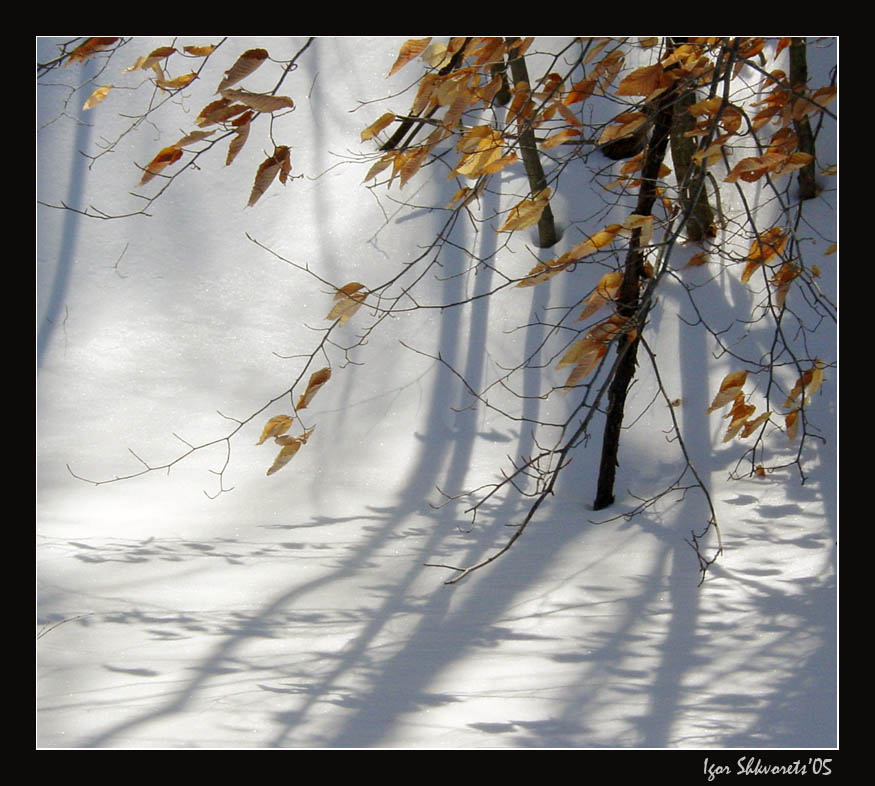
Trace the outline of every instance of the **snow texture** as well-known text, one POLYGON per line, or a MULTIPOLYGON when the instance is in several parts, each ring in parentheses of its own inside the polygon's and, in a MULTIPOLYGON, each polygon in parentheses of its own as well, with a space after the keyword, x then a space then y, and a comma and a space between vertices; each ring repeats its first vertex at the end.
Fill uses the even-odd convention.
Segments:
MULTIPOLYGON (((689 536, 708 520, 701 497, 672 495, 636 517, 612 519, 671 482, 683 466, 677 446, 665 440, 665 405, 654 403, 645 368, 629 399, 635 426, 623 433, 615 508, 592 512, 599 437, 578 454, 551 499, 507 555, 456 585, 444 586, 449 572, 423 563, 469 565, 502 547, 527 508, 517 496, 500 497, 472 524, 461 502, 438 507, 442 496, 491 482, 508 459, 533 450, 531 429, 475 403, 453 373, 425 356, 439 354, 481 388, 540 339, 532 317, 568 295, 561 285, 509 290, 458 309, 411 312, 386 323, 316 396, 307 411, 316 431, 288 467, 267 478, 273 449, 255 444, 266 417, 288 411, 288 401, 270 407, 235 438, 223 483, 234 490, 214 498, 226 445, 194 454, 167 472, 95 487, 75 478, 105 479, 141 470, 137 457, 162 465, 193 445, 216 438, 288 387, 321 334, 332 293, 246 237, 331 281, 373 283, 412 258, 444 220, 427 206, 447 204, 457 186, 420 172, 400 196, 423 209, 410 210, 362 186, 360 131, 388 109, 407 106, 411 94, 373 104, 410 86, 418 65, 385 79, 403 38, 319 38, 282 86, 297 108, 276 125, 277 143, 290 145, 295 180, 271 187, 254 208, 245 208, 256 167, 273 148, 256 132, 230 168, 218 150, 180 178, 143 216, 106 221, 40 205, 38 211, 37 745, 44 748, 809 748, 837 746, 836 573, 837 513, 836 373, 831 370, 810 411, 827 441, 806 451, 806 483, 790 472, 730 481, 739 446, 720 444, 726 421, 705 412, 732 359, 714 356, 708 337, 680 319, 688 305, 682 286, 667 284, 649 330, 697 466, 710 485, 726 548, 701 587, 689 536)), ((93 153, 131 123, 118 115, 139 106, 149 89, 115 91, 88 113, 80 111, 101 61, 98 57, 38 86, 38 195, 41 202, 124 212, 141 207, 138 169, 185 132, 208 97, 178 98, 93 164, 78 151, 93 153), (83 86, 70 97, 60 82, 83 86)), ((444 254, 444 268, 420 290, 436 303, 488 290, 490 273, 465 273, 465 259, 444 254)), ((556 200, 562 223, 597 214, 604 204, 596 189, 569 171, 556 200)), ((835 238, 835 191, 806 206, 806 232, 820 250, 835 238)), ((298 51, 305 38, 228 41, 223 63, 257 44, 279 59, 298 51)), ((750 305, 750 292, 727 274, 723 302, 708 302, 715 320, 750 305)), ((573 396, 524 399, 528 418, 568 412, 573 396)), ((533 265, 523 232, 503 257, 518 275, 533 265)), ((113 60, 112 75, 165 39, 148 39, 130 44, 113 60)), ((524 377, 526 394, 536 394, 565 379, 551 367, 524 377)), ((838 43, 828 40, 811 66, 813 84, 824 84, 838 43)), ((817 251, 827 292, 835 296, 836 258, 817 251)), ((487 255, 496 233, 466 229, 462 239, 487 255)), ((834 358, 835 334, 827 323, 813 340, 834 358)), ((821 135, 825 161, 835 161, 833 129, 821 135)), ((55 53, 56 39, 37 39, 40 60, 55 53)), ((560 253, 580 238, 568 228, 560 253)), ((500 206, 484 198, 484 216, 500 206)))

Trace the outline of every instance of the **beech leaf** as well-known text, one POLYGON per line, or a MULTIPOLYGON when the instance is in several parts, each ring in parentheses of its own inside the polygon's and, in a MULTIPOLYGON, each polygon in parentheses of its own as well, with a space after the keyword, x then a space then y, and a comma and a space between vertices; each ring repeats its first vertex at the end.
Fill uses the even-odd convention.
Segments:
POLYGON ((329 379, 331 375, 331 370, 327 367, 313 373, 310 378, 305 392, 300 397, 295 410, 299 410, 307 407, 312 399, 318 391, 329 379))
POLYGON ((259 439, 255 444, 260 445, 264 443, 269 437, 276 437, 286 432, 292 425, 294 417, 286 415, 278 415, 269 419, 265 425, 259 439))
POLYGON ((147 165, 140 181, 138 185, 143 185, 148 182, 165 168, 179 160, 184 152, 174 144, 161 150, 147 165))
POLYGON ((249 49, 241 55, 232 67, 225 72, 225 77, 220 84, 216 92, 220 93, 227 88, 240 81, 253 72, 268 58, 269 54, 265 49, 249 49))
POLYGON ((285 183, 290 167, 289 147, 285 146, 277 146, 274 155, 268 158, 259 165, 249 200, 248 206, 254 206, 279 173, 281 182, 285 183))
POLYGON ((332 320, 340 320, 340 324, 345 324, 355 313, 360 307, 367 296, 367 292, 360 292, 364 285, 357 282, 352 282, 340 288, 337 292, 334 298, 335 304, 325 319, 332 320))
POLYGON ((83 110, 89 110, 104 100, 113 86, 111 85, 104 85, 106 86, 101 86, 94 90, 82 107, 83 110))
POLYGON ((402 46, 397 57, 395 62, 389 72, 388 76, 391 76, 399 70, 411 60, 415 58, 424 51, 431 40, 431 36, 421 39, 408 39, 402 46))
POLYGON ((732 372, 724 377, 719 390, 707 412, 709 413, 724 406, 735 399, 741 392, 746 380, 747 370, 738 371, 732 372))
POLYGON ((537 223, 549 202, 551 188, 545 188, 532 199, 523 200, 511 209, 506 221, 498 231, 506 232, 524 229, 537 223))
POLYGON ((99 52, 108 48, 118 41, 120 37, 91 37, 78 47, 72 51, 64 65, 68 65, 74 62, 83 62, 99 52))
POLYGON ((361 132, 361 141, 363 142, 368 140, 375 136, 392 123, 395 118, 395 114, 390 112, 385 113, 373 123, 361 132))
POLYGON ((259 112, 270 113, 288 108, 294 108, 294 102, 290 97, 250 92, 244 89, 236 89, 232 88, 222 90, 223 97, 244 105, 259 112))
POLYGON ((578 317, 578 321, 582 321, 593 314, 606 304, 614 300, 622 284, 624 276, 623 272, 619 271, 615 271, 604 275, 599 282, 595 290, 586 301, 584 309, 580 316, 578 317))

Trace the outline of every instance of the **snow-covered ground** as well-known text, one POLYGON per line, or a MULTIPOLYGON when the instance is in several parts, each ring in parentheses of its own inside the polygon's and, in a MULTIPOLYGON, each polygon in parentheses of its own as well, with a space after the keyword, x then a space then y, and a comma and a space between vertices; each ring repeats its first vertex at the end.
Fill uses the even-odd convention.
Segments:
MULTIPOLYGON (((726 421, 704 413, 730 362, 676 316, 686 308, 683 287, 669 282, 652 328, 654 345, 700 471, 709 482, 726 549, 701 587, 688 536, 708 518, 700 498, 673 496, 636 517, 598 524, 664 488, 682 468, 680 453, 664 436, 665 414, 642 381, 629 398, 636 425, 622 437, 617 506, 597 514, 591 510, 600 437, 576 457, 553 497, 507 555, 456 585, 444 586, 449 572, 423 563, 469 565, 501 548, 526 510, 519 497, 500 498, 472 527, 462 504, 444 505, 436 486, 453 493, 491 482, 510 457, 533 450, 529 429, 473 402, 437 354, 483 386, 539 337, 532 316, 563 297, 561 286, 511 289, 463 308, 415 312, 383 325, 317 395, 308 409, 314 434, 286 468, 267 478, 273 449, 255 445, 266 417, 289 410, 279 401, 237 435, 224 476, 225 444, 194 454, 171 470, 95 487, 70 474, 101 480, 137 472, 142 460, 163 465, 192 445, 215 439, 287 388, 320 338, 332 300, 327 288, 246 238, 337 283, 382 281, 440 229, 441 214, 399 208, 397 187, 376 199, 362 184, 359 132, 388 109, 405 110, 410 98, 353 108, 407 88, 414 71, 385 79, 403 38, 318 38, 280 91, 295 98, 296 110, 276 126, 277 144, 290 144, 295 181, 273 185, 254 208, 245 208, 255 169, 272 147, 261 131, 227 170, 218 151, 176 182, 143 216, 106 221, 46 207, 38 208, 37 744, 42 747, 340 747, 507 748, 540 747, 817 748, 837 745, 836 569, 837 515, 836 372, 831 371, 810 412, 828 440, 806 456, 807 482, 790 472, 730 482, 739 447, 720 445, 726 421), (210 500, 220 482, 235 489, 210 500)), ((169 108, 90 165, 77 151, 93 153, 131 123, 118 117, 144 95, 117 90, 88 114, 79 110, 94 84, 74 94, 63 117, 64 89, 39 85, 38 188, 40 201, 121 212, 139 209, 138 168, 190 128, 203 96, 169 108)), ((465 261, 445 254, 443 275, 422 285, 437 303, 488 289, 488 275, 452 275, 465 261)), ((421 174, 399 196, 422 207, 446 204, 456 186, 421 174)), ((835 239, 835 192, 806 207, 808 221, 826 239, 835 239)), ((236 54, 257 43, 279 58, 298 51, 305 39, 227 43, 236 54)), ((573 396, 526 400, 528 417, 568 410, 573 396)), ((838 257, 822 256, 823 285, 834 297, 838 257)), ((835 45, 812 64, 812 83, 823 85, 835 45)), ((826 322, 813 343, 834 358, 836 334, 826 322)), ((495 234, 470 230, 464 239, 486 256, 495 234)), ((97 65, 94 60, 46 81, 75 83, 97 65)), ((521 237, 507 258, 523 272, 532 265, 521 237)), ((727 281, 728 303, 743 309, 743 290, 727 281)), ((165 39, 128 45, 131 61, 165 39)), ((37 40, 39 60, 53 52, 53 39, 37 40)))

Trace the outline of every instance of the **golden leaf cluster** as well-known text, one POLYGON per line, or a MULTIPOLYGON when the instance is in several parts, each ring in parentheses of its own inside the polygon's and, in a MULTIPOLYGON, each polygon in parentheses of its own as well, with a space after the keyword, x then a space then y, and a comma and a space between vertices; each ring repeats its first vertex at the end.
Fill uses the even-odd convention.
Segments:
MULTIPOLYGON (((731 403, 730 411, 723 417, 730 419, 730 423, 722 442, 727 442, 738 436, 745 438, 771 417, 771 412, 765 412, 754 418, 755 406, 749 403, 743 391, 743 387, 746 381, 747 372, 742 370, 729 373, 723 380, 720 388, 707 412, 710 413, 731 403)), ((822 385, 825 365, 821 360, 815 360, 813 366, 802 373, 788 395, 781 408, 788 411, 783 414, 786 434, 790 443, 794 442, 798 432, 799 412, 810 404, 810 399, 822 385)))
POLYGON ((294 421, 293 415, 277 415, 267 421, 256 445, 260 445, 269 439, 273 439, 281 448, 273 463, 266 472, 269 477, 287 464, 307 441, 312 433, 315 427, 308 429, 295 437, 287 434, 294 421))
POLYGON ((722 441, 727 443, 740 434, 741 438, 746 438, 761 425, 769 419, 771 413, 767 411, 754 418, 752 416, 756 410, 756 406, 748 402, 743 390, 747 375, 747 371, 743 370, 729 373, 721 383, 720 388, 707 412, 709 413, 722 408, 728 404, 732 405, 729 412, 724 417, 730 419, 730 423, 722 441))
MULTIPOLYGON (((288 464, 310 437, 316 426, 305 430, 300 434, 295 436, 287 434, 294 422, 294 416, 282 414, 270 418, 265 424, 256 445, 260 445, 271 439, 281 447, 272 464, 268 469, 266 474, 270 476, 288 464)), ((331 368, 324 368, 311 374, 305 391, 301 395, 295 408, 298 411, 306 408, 316 394, 331 377, 331 368)))
POLYGON ((747 283, 756 271, 775 257, 783 253, 788 241, 788 235, 783 228, 776 226, 758 235, 753 242, 745 259, 746 265, 741 277, 742 283, 747 283))
POLYGON ((803 372, 797 380, 781 407, 787 411, 784 416, 785 428, 788 440, 792 444, 797 436, 799 423, 799 415, 803 408, 807 408, 810 404, 811 397, 819 390, 824 380, 823 371, 826 365, 817 358, 812 367, 803 372))
MULTIPOLYGON (((225 164, 230 165, 241 151, 248 139, 252 121, 259 113, 270 113, 295 108, 291 97, 254 92, 233 86, 257 70, 269 57, 267 50, 258 48, 245 51, 225 73, 216 91, 220 97, 204 106, 193 121, 198 128, 220 125, 234 132, 229 143, 225 164)), ((284 185, 290 174, 291 167, 289 146, 275 146, 274 153, 259 165, 247 206, 254 206, 277 176, 284 185)), ((161 65, 162 61, 177 53, 176 48, 167 46, 159 48, 137 59, 126 71, 150 69, 156 73, 155 85, 166 90, 183 89, 198 76, 193 72, 169 79, 165 77, 161 65)), ((194 131, 173 145, 163 148, 143 169, 144 173, 139 185, 143 185, 181 158, 184 146, 208 137, 214 131, 194 131)), ((93 92, 84 106, 87 110, 106 98, 111 86, 103 86, 93 92)), ((206 57, 212 53, 214 46, 186 46, 182 52, 191 57, 206 57)))

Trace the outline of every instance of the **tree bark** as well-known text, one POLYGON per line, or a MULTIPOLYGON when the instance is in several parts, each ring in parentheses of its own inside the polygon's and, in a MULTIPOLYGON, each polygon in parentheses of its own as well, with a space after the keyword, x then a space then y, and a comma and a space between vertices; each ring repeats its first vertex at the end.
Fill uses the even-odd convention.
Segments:
MULTIPOLYGON (((521 154, 532 194, 535 195, 547 187, 546 177, 540 159, 533 129, 529 123, 519 122, 519 141, 521 154)), ((544 248, 552 247, 558 240, 553 214, 549 202, 541 215, 538 224, 539 247, 544 248)), ((516 56, 508 54, 508 63, 515 88, 523 82, 531 86, 524 56, 516 56)), ((506 43, 513 44, 520 39, 508 38, 506 43)))
MULTIPOLYGON (((806 38, 793 37, 790 46, 790 82, 791 88, 799 92, 807 90, 808 75, 806 53, 806 38)), ((798 174, 799 194, 802 200, 810 199, 818 195, 818 189, 815 179, 815 167, 813 159, 810 163, 800 169, 798 174)), ((794 121, 794 126, 798 139, 798 151, 815 156, 814 138, 808 118, 804 117, 800 120, 794 121)))
MULTIPOLYGON (((644 255, 640 246, 640 230, 634 230, 624 266, 624 277, 617 300, 617 313, 629 317, 635 332, 631 340, 628 334, 619 339, 617 349, 619 357, 609 390, 599 474, 594 509, 599 510, 614 503, 614 486, 626 398, 637 367, 638 332, 643 329, 643 315, 639 314, 641 281, 644 276, 644 255), (636 317, 639 323, 633 324, 636 317)), ((635 211, 636 215, 650 215, 657 196, 657 186, 660 168, 664 160, 671 132, 675 88, 671 88, 659 97, 652 134, 646 151, 641 185, 635 211)))
POLYGON ((679 190, 679 199, 683 212, 687 217, 684 230, 688 239, 698 243, 706 238, 715 236, 714 214, 708 200, 702 177, 696 176, 691 177, 690 172, 693 167, 692 158, 697 146, 696 138, 685 134, 695 126, 695 119, 688 109, 698 100, 695 89, 692 85, 682 89, 673 107, 671 138, 672 161, 679 190))

